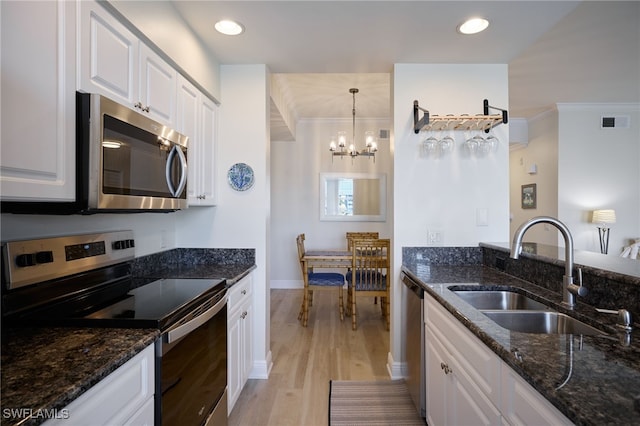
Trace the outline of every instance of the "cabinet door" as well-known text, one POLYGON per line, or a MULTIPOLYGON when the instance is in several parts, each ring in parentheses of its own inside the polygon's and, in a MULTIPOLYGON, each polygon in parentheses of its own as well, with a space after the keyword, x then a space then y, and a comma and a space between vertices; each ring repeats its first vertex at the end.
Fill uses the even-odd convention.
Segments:
POLYGON ((228 318, 228 359, 227 377, 228 385, 228 412, 230 414, 238 398, 241 391, 241 378, 242 374, 241 367, 242 358, 241 347, 241 333, 240 329, 242 321, 240 318, 241 312, 237 311, 228 318))
POLYGON ((177 131, 189 137, 188 144, 188 176, 187 193, 189 205, 197 205, 199 202, 199 189, 201 185, 199 181, 200 174, 199 171, 202 167, 202 156, 200 153, 199 132, 199 122, 200 94, 196 87, 179 74, 177 88, 177 112, 176 116, 177 120, 177 131))
POLYGON ((425 369, 426 375, 426 386, 428 390, 427 394, 426 413, 427 424, 434 426, 447 425, 447 409, 451 384, 449 383, 452 378, 445 374, 441 366, 445 361, 445 356, 436 345, 436 339, 428 332, 425 344, 427 364, 425 369))
POLYGON ((138 101, 139 40, 126 27, 119 22, 101 6, 95 2, 83 0, 80 4, 79 24, 80 30, 80 44, 79 69, 80 77, 79 88, 85 92, 102 94, 122 104, 133 108, 138 101))
POLYGON ((573 423, 523 379, 510 367, 504 364, 502 370, 502 411, 503 415, 508 422, 513 425, 571 425, 573 423))
POLYGON ((201 104, 200 139, 200 153, 202 161, 200 167, 200 205, 212 206, 216 204, 215 178, 216 160, 217 119, 218 111, 218 106, 208 98, 203 95, 201 104))
POLYGON ((474 383, 467 371, 462 366, 455 358, 448 363, 451 370, 449 374, 453 376, 453 385, 450 394, 450 408, 449 406, 450 419, 449 424, 454 425, 500 425, 502 421, 501 413, 498 409, 480 389, 478 385, 474 383))
POLYGON ((253 360, 252 329, 253 329, 252 324, 253 317, 251 300, 248 298, 242 309, 241 320, 241 333, 242 351, 241 374, 241 389, 247 381, 251 372, 253 360))
POLYGON ((176 100, 177 72, 157 54, 144 44, 140 42, 140 85, 140 95, 141 109, 151 117, 159 122, 167 125, 171 128, 176 128, 176 100))
POLYGON ((2 67, 0 89, 1 96, 0 141, 0 179, 3 201, 75 201, 75 85, 76 3, 62 0, 45 2, 0 2, 2 48, 1 53, 2 67))

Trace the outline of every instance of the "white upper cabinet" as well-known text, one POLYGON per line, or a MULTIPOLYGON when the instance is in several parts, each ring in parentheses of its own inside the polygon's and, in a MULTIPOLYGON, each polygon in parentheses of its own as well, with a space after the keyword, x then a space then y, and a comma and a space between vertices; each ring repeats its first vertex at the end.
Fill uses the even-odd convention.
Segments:
POLYGON ((0 3, 2 47, 1 52, 2 69, 0 86, 1 100, 0 135, 0 172, 1 196, 3 201, 73 201, 75 197, 75 127, 76 3, 67 1, 29 2, 4 2, 0 3))
POLYGON ((203 96, 201 104, 200 119, 200 138, 201 154, 203 162, 199 171, 200 175, 199 179, 200 185, 200 205, 204 205, 211 206, 216 204, 215 177, 215 173, 217 138, 217 128, 218 106, 208 98, 203 96))
POLYGON ((160 122, 170 124, 175 128, 176 118, 176 87, 178 73, 167 63, 163 59, 144 44, 140 42, 140 101, 147 113, 154 119, 160 122))
POLYGON ((80 6, 79 23, 80 33, 79 72, 79 88, 90 93, 98 93, 106 96, 122 104, 132 107, 138 102, 138 75, 139 41, 128 29, 109 14, 95 2, 79 2, 80 6))
POLYGON ((217 105, 202 93, 190 82, 178 74, 177 117, 177 131, 189 136, 188 149, 188 200, 190 206, 210 206, 215 205, 215 184, 214 180, 215 160, 215 142, 217 119, 217 105))
POLYGON ((83 1, 79 3, 81 8, 79 16, 80 40, 79 71, 79 88, 86 92, 104 95, 139 112, 150 115, 154 119, 171 127, 175 127, 176 109, 176 90, 177 72, 158 55, 142 42, 129 30, 101 6, 94 2, 83 1))

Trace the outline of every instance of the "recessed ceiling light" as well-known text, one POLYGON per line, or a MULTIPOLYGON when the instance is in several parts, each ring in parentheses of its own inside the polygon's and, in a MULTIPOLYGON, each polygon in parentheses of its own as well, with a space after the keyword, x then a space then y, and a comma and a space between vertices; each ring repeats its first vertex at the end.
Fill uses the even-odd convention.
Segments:
POLYGON ((219 32, 226 35, 239 35, 244 31, 244 27, 240 24, 232 20, 221 20, 215 23, 215 29, 219 32))
POLYGON ((469 35, 478 33, 486 29, 489 25, 489 21, 483 18, 472 18, 465 21, 465 22, 458 26, 457 30, 462 34, 469 35))

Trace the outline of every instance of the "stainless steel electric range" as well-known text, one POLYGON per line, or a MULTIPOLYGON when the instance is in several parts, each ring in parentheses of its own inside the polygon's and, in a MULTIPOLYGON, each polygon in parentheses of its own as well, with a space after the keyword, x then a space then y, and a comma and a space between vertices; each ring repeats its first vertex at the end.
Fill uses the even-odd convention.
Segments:
POLYGON ((218 279, 148 279, 132 276, 132 262, 135 256, 135 242, 132 230, 31 240, 4 242, 2 248, 2 327, 39 326, 111 327, 124 328, 157 328, 162 335, 155 343, 156 364, 155 425, 164 425, 226 425, 227 419, 227 312, 226 281, 218 279))

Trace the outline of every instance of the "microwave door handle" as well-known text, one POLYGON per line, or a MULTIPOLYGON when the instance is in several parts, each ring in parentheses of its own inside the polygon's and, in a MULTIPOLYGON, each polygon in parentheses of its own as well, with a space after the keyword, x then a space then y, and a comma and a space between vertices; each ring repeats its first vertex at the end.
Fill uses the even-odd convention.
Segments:
POLYGON ((220 301, 203 313, 188 322, 177 327, 167 332, 166 343, 171 343, 185 336, 211 319, 223 309, 227 302, 227 298, 223 297, 220 301))
POLYGON ((178 197, 183 190, 186 185, 187 173, 187 161, 185 156, 181 149, 176 145, 174 145, 169 154, 167 160, 165 171, 166 177, 166 181, 170 192, 174 197, 178 197), (173 183, 171 177, 171 166, 174 160, 176 153, 180 162, 181 170, 180 177, 180 181, 177 188, 173 188, 173 183))

